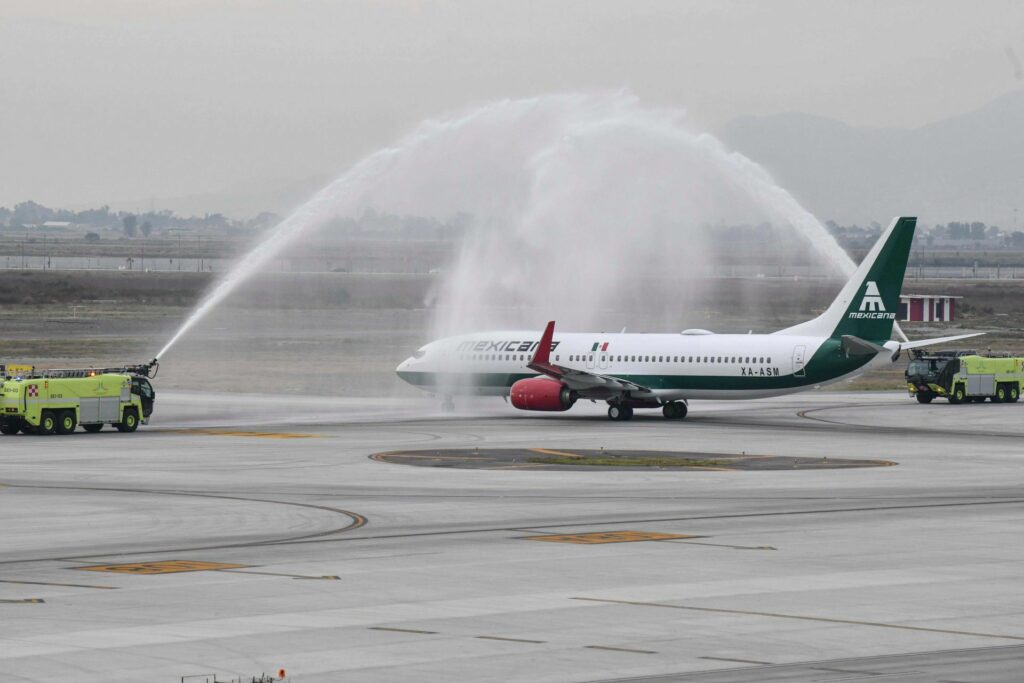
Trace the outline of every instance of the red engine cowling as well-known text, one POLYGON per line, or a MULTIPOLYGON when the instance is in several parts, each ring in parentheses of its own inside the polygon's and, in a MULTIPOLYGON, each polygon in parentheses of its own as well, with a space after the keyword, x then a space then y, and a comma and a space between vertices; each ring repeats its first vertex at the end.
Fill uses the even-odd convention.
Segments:
POLYGON ((516 409, 539 411, 565 411, 572 407, 576 400, 574 393, 567 387, 557 380, 545 377, 535 377, 517 381, 512 386, 510 391, 511 403, 516 409))

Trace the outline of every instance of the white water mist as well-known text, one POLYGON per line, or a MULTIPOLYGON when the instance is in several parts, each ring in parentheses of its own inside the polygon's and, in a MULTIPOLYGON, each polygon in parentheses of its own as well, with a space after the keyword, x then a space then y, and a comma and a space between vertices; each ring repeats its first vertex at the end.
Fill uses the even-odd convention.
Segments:
POLYGON ((606 309, 625 305, 617 296, 625 284, 653 274, 686 273, 706 266, 708 225, 768 221, 806 239, 840 273, 850 273, 855 266, 816 219, 752 160, 726 150, 713 136, 691 129, 682 111, 645 108, 628 92, 590 95, 558 95, 490 103, 457 116, 426 121, 401 141, 366 158, 290 216, 218 282, 157 356, 161 357, 185 334, 235 290, 300 238, 311 238, 322 225, 338 217, 356 217, 369 208, 386 212, 445 218, 462 211, 473 216, 473 228, 433 296, 436 335, 464 331, 480 325, 541 324, 535 317, 557 317, 578 328, 622 317, 606 309))

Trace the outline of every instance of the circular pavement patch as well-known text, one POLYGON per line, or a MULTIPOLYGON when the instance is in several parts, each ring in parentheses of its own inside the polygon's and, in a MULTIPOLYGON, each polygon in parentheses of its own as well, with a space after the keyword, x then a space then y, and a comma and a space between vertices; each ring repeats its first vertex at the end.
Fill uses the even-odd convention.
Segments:
POLYGON ((428 467, 470 469, 541 470, 648 470, 735 471, 760 470, 764 471, 839 469, 897 465, 894 461, 861 459, 794 457, 742 454, 715 454, 692 452, 650 451, 528 448, 475 448, 471 449, 435 449, 386 452, 373 454, 371 458, 381 462, 428 467))

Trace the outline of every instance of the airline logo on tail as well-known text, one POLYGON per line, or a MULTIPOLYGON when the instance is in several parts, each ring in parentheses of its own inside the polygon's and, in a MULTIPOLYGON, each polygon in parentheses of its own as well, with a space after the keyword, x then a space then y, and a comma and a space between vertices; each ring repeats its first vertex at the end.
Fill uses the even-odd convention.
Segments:
POLYGON ((849 314, 849 318, 866 319, 895 319, 895 313, 886 312, 886 310, 877 285, 875 281, 867 281, 864 295, 862 299, 858 310, 849 314))

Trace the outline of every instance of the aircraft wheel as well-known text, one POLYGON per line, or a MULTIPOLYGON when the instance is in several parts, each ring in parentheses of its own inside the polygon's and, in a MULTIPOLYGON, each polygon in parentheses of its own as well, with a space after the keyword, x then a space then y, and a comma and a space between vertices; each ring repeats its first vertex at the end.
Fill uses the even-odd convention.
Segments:
POLYGON ((687 413, 687 408, 685 403, 679 402, 670 402, 663 405, 663 414, 666 419, 675 420, 683 419, 687 413))
POLYGON ((633 409, 628 406, 614 403, 609 405, 608 416, 611 420, 624 421, 631 419, 633 415, 633 409))

